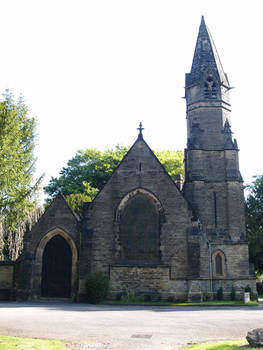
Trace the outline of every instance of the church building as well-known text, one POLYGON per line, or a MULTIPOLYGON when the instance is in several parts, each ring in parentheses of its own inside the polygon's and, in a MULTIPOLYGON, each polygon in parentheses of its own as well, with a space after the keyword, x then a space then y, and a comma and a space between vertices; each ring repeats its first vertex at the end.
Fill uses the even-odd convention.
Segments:
POLYGON ((170 296, 177 300, 199 301, 215 296, 219 288, 223 288, 224 297, 229 298, 233 286, 240 297, 248 284, 255 292, 255 277, 249 266, 248 245, 245 232, 243 181, 239 170, 238 149, 237 141, 232 136, 231 124, 230 85, 222 66, 213 39, 202 17, 190 73, 186 73, 185 92, 187 115, 187 146, 185 150, 185 180, 183 185, 180 178, 172 179, 154 154, 144 138, 142 124, 138 130, 138 137, 107 183, 91 203, 85 203, 81 219, 74 213, 60 193, 24 239, 24 248, 15 268, 15 293, 17 300, 34 300, 42 298, 71 298, 78 301, 85 301, 85 278, 89 273, 100 272, 109 277, 111 298, 119 298, 127 289, 132 290, 138 295, 149 295, 154 299, 167 300, 170 296))

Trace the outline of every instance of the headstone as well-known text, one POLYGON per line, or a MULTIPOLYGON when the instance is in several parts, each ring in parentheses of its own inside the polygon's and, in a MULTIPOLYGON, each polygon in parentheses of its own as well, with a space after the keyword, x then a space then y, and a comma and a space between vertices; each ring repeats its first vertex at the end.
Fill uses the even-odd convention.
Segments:
POLYGON ((191 283, 190 286, 188 296, 188 302, 203 302, 201 289, 200 282, 196 280, 189 282, 191 283))
POLYGON ((249 292, 245 292, 244 295, 244 302, 245 304, 249 302, 250 302, 250 293, 249 292))
POLYGON ((246 338, 251 347, 263 347, 263 328, 257 328, 259 329, 255 329, 249 332, 248 333, 246 338))

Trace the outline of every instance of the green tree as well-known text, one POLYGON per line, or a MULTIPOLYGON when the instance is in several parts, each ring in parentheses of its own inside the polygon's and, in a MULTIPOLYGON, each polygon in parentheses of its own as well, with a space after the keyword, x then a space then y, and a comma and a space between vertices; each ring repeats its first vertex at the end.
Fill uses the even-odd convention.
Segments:
MULTIPOLYGON (((62 169, 58 178, 52 177, 49 183, 44 189, 49 196, 49 200, 55 197, 60 192, 64 194, 71 208, 81 215, 82 205, 83 201, 91 201, 106 183, 113 172, 128 151, 128 147, 118 145, 113 149, 107 149, 103 152, 93 148, 89 148, 85 150, 79 150, 73 158, 68 161, 67 166, 62 169)), ((183 175, 183 151, 158 150, 155 153, 168 172, 172 177, 179 173, 183 175)))
POLYGON ((263 272, 263 176, 257 176, 251 185, 247 186, 249 193, 247 197, 245 205, 246 219, 246 231, 249 244, 250 261, 255 265, 256 270, 263 272))
POLYGON ((106 183, 113 171, 120 162, 129 149, 123 146, 118 145, 113 149, 106 149, 104 152, 93 148, 89 148, 85 150, 79 150, 73 158, 68 161, 67 166, 62 168, 60 172, 60 176, 56 178, 52 177, 48 185, 43 190, 49 195, 49 197, 53 198, 60 192, 66 195, 83 193, 87 195, 92 199, 94 198, 97 193, 106 183))
POLYGON ((154 152, 157 157, 168 173, 173 179, 175 175, 180 174, 184 177, 184 152, 181 150, 177 151, 169 150, 156 150, 154 152))
POLYGON ((16 259, 21 251, 23 234, 19 228, 21 229, 25 220, 35 208, 36 202, 36 194, 40 180, 33 184, 34 165, 35 161, 34 154, 34 146, 36 122, 34 118, 29 118, 27 109, 21 97, 16 103, 11 95, 7 90, 0 102, 0 250, 1 258, 10 259, 16 259))
POLYGON ((84 202, 91 202, 91 197, 88 195, 84 193, 76 193, 78 194, 73 193, 69 195, 68 195, 65 197, 67 202, 74 212, 79 213, 77 214, 82 215, 83 205, 84 202))

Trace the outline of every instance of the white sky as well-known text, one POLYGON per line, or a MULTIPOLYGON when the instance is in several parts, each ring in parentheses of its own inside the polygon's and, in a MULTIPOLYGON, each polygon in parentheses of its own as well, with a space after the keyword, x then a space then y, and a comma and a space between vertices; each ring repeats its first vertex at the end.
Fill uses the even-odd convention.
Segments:
POLYGON ((69 159, 73 157, 78 149, 113 147, 117 144, 131 145, 137 138, 137 127, 141 120, 145 128, 143 137, 152 149, 184 149, 186 144, 185 100, 181 98, 184 94, 185 73, 190 72, 191 64, 202 13, 210 30, 231 85, 235 87, 231 92, 232 114, 232 128, 240 149, 240 166, 245 182, 251 181, 254 174, 263 174, 263 129, 261 105, 262 99, 263 25, 261 0, 242 1, 228 0, 215 1, 181 0, 93 0, 0 0, 0 22, 1 44, 0 67, 0 93, 7 88, 16 95, 22 93, 30 110, 30 114, 38 118, 37 174, 46 173, 44 184, 48 183, 51 176, 56 176, 69 159))

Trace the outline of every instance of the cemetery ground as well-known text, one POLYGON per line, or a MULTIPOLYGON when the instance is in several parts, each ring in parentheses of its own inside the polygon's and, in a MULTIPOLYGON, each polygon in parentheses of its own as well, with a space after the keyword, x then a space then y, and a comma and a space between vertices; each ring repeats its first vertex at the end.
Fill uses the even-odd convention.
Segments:
MULTIPOLYGON (((0 336, 12 336, 24 338, 34 338, 60 340, 65 342, 64 347, 55 350, 75 350, 73 345, 77 343, 76 350, 98 349, 127 350, 143 350, 147 349, 156 350, 168 349, 172 350, 181 349, 192 344, 211 342, 244 340, 248 331, 262 326, 263 306, 237 306, 233 307, 227 306, 212 306, 208 307, 194 306, 185 307, 181 306, 138 306, 100 305, 40 302, 2 302, 0 306, 0 336)), ((210 349, 230 350, 238 348, 227 345, 223 347, 218 346, 210 349)), ((203 344, 199 349, 205 349, 203 344)), ((43 349, 49 350, 48 346, 43 349)))

